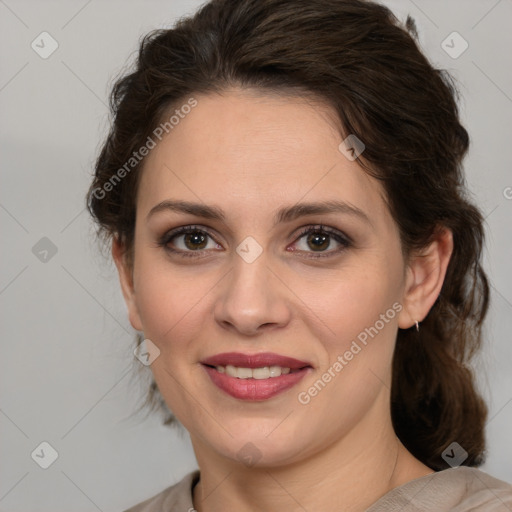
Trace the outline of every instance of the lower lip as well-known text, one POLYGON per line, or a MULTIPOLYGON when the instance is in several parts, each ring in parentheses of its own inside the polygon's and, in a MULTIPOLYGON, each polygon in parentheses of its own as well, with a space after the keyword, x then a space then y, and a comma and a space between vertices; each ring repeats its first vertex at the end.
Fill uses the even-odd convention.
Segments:
POLYGON ((293 387, 309 372, 310 368, 304 368, 292 373, 266 379, 241 379, 229 376, 224 373, 220 373, 214 368, 204 365, 203 366, 214 384, 223 391, 233 397, 238 399, 250 401, 261 401, 269 399, 293 387))

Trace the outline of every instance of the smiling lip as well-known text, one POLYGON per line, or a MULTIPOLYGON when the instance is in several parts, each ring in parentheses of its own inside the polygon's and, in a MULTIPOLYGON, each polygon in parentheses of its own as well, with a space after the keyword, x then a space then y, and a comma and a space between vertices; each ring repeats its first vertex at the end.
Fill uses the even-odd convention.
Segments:
POLYGON ((237 367, 252 368, 256 368, 268 366, 279 366, 292 369, 298 369, 310 366, 310 363, 293 358, 271 353, 261 353, 252 355, 234 353, 221 353, 201 361, 203 365, 214 366, 223 366, 232 365, 237 367))
POLYGON ((261 401, 269 399, 289 389, 295 385, 308 373, 312 370, 312 366, 307 362, 272 353, 263 353, 251 355, 239 353, 221 353, 203 360, 202 364, 213 383, 220 389, 234 398, 251 401, 261 401), (258 379, 250 378, 244 379, 230 376, 215 369, 220 366, 225 367, 229 365, 241 368, 259 368, 277 366, 284 368, 290 368, 290 373, 264 379, 258 379))

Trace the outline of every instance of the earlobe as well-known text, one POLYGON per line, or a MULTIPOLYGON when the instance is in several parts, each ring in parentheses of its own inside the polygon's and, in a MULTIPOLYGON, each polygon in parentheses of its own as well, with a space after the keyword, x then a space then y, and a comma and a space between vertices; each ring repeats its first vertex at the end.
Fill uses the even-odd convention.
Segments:
POLYGON ((412 255, 408 265, 405 283, 403 302, 403 309, 400 314, 398 324, 399 328, 407 329, 415 325, 416 321, 421 322, 428 314, 441 292, 449 262, 453 251, 453 236, 451 230, 447 228, 440 228, 428 247, 412 255))
POLYGON ((125 302, 127 306, 130 323, 135 330, 142 331, 142 323, 139 314, 136 301, 136 296, 133 281, 133 267, 127 262, 126 257, 125 250, 119 239, 114 238, 112 242, 112 256, 118 271, 121 288, 125 302))

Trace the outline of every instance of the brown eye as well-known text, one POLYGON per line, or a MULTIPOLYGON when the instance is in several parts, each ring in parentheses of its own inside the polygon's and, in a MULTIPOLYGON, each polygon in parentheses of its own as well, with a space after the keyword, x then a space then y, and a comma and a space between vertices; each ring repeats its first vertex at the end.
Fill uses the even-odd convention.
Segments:
POLYGON ((157 244, 169 252, 184 256, 197 257, 205 255, 207 249, 216 249, 221 248, 209 233, 202 229, 192 226, 184 226, 166 233, 157 244))
POLYGON ((193 250, 204 249, 206 244, 208 235, 206 235, 198 231, 194 231, 196 232, 189 233, 182 235, 183 237, 184 244, 188 249, 193 250))
POLYGON ((322 251, 328 248, 330 244, 330 235, 314 232, 316 233, 310 233, 307 237, 307 242, 311 248, 315 251, 319 250, 322 251))
POLYGON ((310 226, 302 231, 294 245, 296 246, 295 250, 306 253, 309 253, 308 257, 325 257, 338 254, 352 245, 349 238, 336 230, 320 226, 310 226), (310 253, 318 253, 316 256, 310 253))

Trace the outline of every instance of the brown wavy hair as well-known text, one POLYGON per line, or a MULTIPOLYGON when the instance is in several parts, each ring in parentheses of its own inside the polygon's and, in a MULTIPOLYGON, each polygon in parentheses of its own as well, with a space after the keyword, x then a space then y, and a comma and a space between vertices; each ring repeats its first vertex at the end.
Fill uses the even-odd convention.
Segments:
MULTIPOLYGON (((107 185, 172 110, 195 94, 221 92, 233 86, 257 89, 290 96, 298 94, 320 99, 334 110, 340 123, 340 135, 354 134, 365 143, 364 158, 357 158, 363 170, 382 182, 389 208, 399 228, 404 255, 427 246, 440 226, 453 231, 454 249, 441 293, 417 333, 415 329, 399 330, 394 354, 391 411, 395 432, 408 450, 426 465, 436 470, 448 468, 442 457, 443 450, 454 440, 469 453, 463 465, 478 466, 484 462, 486 405, 476 390, 469 362, 481 345, 483 321, 488 309, 489 284, 480 262, 484 238, 483 217, 468 197, 461 164, 469 145, 468 133, 459 120, 455 83, 445 71, 434 68, 419 48, 413 19, 401 23, 386 6, 364 0, 211 0, 190 17, 180 19, 172 29, 154 30, 142 39, 135 68, 117 80, 111 93, 112 126, 96 162, 94 178, 88 193, 88 208, 98 225, 98 233, 105 242, 115 237, 122 243, 128 262, 132 264, 137 190, 143 159, 111 187, 107 185)), ((168 410, 153 380, 149 392, 149 401, 168 410)), ((172 413, 164 423, 172 423, 172 413)))

